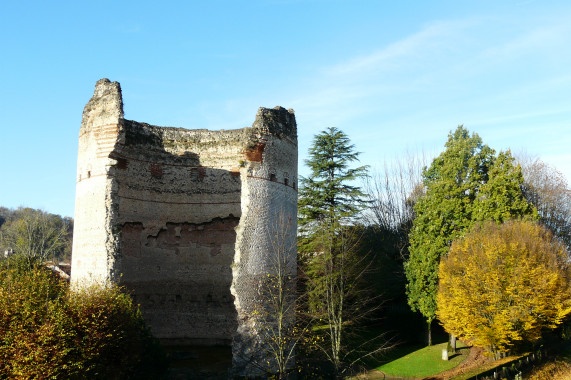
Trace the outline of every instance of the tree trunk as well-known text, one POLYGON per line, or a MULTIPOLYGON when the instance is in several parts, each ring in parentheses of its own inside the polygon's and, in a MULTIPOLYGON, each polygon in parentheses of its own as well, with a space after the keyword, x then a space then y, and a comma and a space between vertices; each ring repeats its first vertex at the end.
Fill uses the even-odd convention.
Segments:
POLYGON ((427 322, 428 332, 428 346, 431 346, 432 344, 431 330, 431 326, 432 320, 428 320, 427 322))
POLYGON ((454 354, 456 353, 456 336, 454 334, 450 334, 450 340, 449 340, 451 348, 451 353, 454 354))

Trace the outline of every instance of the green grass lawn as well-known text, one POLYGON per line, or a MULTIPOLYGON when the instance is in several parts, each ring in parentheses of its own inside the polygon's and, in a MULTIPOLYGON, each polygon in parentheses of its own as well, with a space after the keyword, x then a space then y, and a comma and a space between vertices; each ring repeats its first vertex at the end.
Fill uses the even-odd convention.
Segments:
POLYGON ((427 347, 422 348, 390 362, 376 368, 388 375, 394 376, 411 377, 424 377, 434 375, 455 367, 465 359, 470 349, 458 341, 458 353, 447 361, 442 360, 442 349, 446 348, 447 343, 443 343, 427 347))

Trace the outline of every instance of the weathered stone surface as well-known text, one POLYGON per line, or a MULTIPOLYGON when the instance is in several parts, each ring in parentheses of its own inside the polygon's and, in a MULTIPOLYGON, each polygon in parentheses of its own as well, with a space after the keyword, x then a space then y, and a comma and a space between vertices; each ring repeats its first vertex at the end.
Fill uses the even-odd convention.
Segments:
MULTIPOLYGON (((74 239, 72 266, 72 286, 83 286, 96 282, 116 282, 124 284, 132 291, 156 337, 183 343, 216 344, 233 341, 234 374, 248 376, 261 374, 250 362, 263 360, 264 350, 260 350, 260 324, 253 312, 264 301, 259 287, 273 268, 275 252, 270 231, 285 219, 294 222, 288 228, 286 239, 290 240, 289 261, 295 263, 295 226, 297 203, 297 141, 294 111, 277 107, 273 109, 260 108, 252 127, 220 131, 198 130, 154 126, 124 119, 120 84, 103 79, 97 82, 94 94, 84 110, 79 143, 74 239)), ((295 265, 290 265, 288 272, 295 275, 295 265)))

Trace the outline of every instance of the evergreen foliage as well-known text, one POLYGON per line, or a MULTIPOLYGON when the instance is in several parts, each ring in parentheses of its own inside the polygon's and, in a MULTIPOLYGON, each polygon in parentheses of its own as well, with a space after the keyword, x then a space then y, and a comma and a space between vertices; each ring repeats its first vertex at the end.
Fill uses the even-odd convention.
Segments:
POLYGON ((352 184, 353 181, 363 178, 367 175, 367 166, 360 166, 352 169, 350 165, 358 160, 359 153, 354 151, 354 146, 350 141, 347 135, 334 127, 331 127, 315 136, 313 143, 309 150, 309 158, 305 162, 311 172, 308 178, 301 178, 298 206, 300 229, 307 234, 311 234, 321 229, 334 230, 340 224, 352 221, 361 210, 364 203, 365 194, 361 191, 360 187, 352 184))
POLYGON ((509 151, 498 154, 489 170, 488 181, 482 185, 478 191, 478 195, 474 202, 472 209, 472 222, 479 221, 493 220, 500 223, 513 219, 520 219, 530 215, 533 218, 537 218, 537 213, 532 204, 528 203, 524 195, 523 190, 524 179, 522 173, 521 168, 515 164, 515 160, 509 151))
MULTIPOLYGON (((343 225, 347 225, 354 221, 365 204, 366 196, 354 182, 367 176, 367 166, 361 166, 354 168, 349 166, 358 160, 359 152, 354 152, 354 146, 347 135, 334 127, 331 127, 315 136, 313 143, 309 150, 309 159, 304 161, 311 171, 308 178, 302 177, 300 183, 298 207, 300 229, 303 237, 307 237, 304 243, 311 241, 316 234, 320 235, 323 231, 334 234, 343 225)), ((309 252, 315 252, 310 247, 309 252)))
POLYGON ((424 196, 418 199, 414 208, 416 215, 410 234, 410 257, 405 263, 405 271, 407 278, 407 295, 409 304, 413 311, 419 311, 426 319, 428 326, 428 343, 431 344, 430 327, 436 316, 436 295, 438 283, 438 266, 441 257, 446 254, 453 240, 460 236, 478 221, 493 220, 500 222, 513 218, 528 216, 535 217, 536 212, 525 200, 522 193, 523 178, 519 166, 514 166, 514 160, 509 151, 495 155, 495 151, 483 143, 477 134, 470 134, 463 126, 459 126, 455 131, 450 133, 443 152, 433 160, 431 166, 423 170, 423 180, 426 191, 424 196))
POLYGON ((347 135, 335 128, 329 128, 316 136, 309 151, 309 159, 305 161, 311 171, 310 177, 301 179, 300 196, 298 205, 300 230, 299 249, 302 255, 301 266, 308 278, 308 282, 310 310, 319 322, 326 325, 325 331, 326 343, 320 347, 335 368, 336 373, 341 372, 344 329, 351 309, 347 303, 352 294, 358 289, 357 282, 363 271, 362 262, 355 255, 358 238, 354 236, 355 229, 350 226, 355 220, 365 204, 365 195, 358 186, 351 184, 356 180, 365 177, 367 172, 367 166, 351 167, 358 159, 359 153, 355 151, 347 135))
POLYGON ((454 242, 448 255, 442 258, 439 270, 438 310, 437 315, 446 330, 481 347, 486 347, 493 353, 506 352, 517 343, 523 341, 536 341, 541 337, 542 329, 552 329, 561 324, 564 318, 571 313, 571 300, 566 247, 547 230, 530 221, 509 221, 501 225, 491 222, 476 226, 470 233, 454 242))

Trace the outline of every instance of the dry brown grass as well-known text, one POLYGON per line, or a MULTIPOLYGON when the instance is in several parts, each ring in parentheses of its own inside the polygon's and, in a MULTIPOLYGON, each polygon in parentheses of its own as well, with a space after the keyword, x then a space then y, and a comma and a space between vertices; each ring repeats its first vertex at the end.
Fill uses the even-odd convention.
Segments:
POLYGON ((546 363, 535 369, 531 373, 526 376, 526 380, 566 380, 571 379, 571 364, 564 361, 559 360, 555 361, 546 363))

